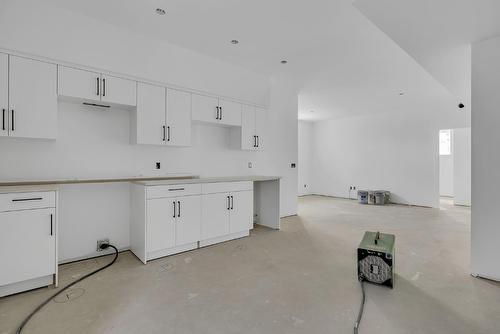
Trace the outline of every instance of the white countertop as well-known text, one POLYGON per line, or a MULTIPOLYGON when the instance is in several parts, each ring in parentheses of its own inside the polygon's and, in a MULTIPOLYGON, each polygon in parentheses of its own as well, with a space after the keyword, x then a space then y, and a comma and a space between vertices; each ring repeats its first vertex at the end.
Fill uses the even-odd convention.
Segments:
POLYGON ((144 176, 146 175, 130 176, 107 177, 81 178, 65 178, 43 179, 22 179, 0 180, 0 187, 9 186, 22 186, 45 185, 71 184, 86 183, 96 183, 119 182, 147 181, 164 180, 193 179, 198 177, 197 175, 187 174, 163 174, 165 175, 144 176))
POLYGON ((263 181, 269 181, 278 180, 282 177, 275 176, 249 175, 245 176, 241 176, 219 177, 203 177, 187 179, 179 179, 144 181, 134 181, 134 183, 141 184, 147 186, 172 185, 179 184, 189 184, 210 183, 227 182, 250 181, 254 182, 263 181))
POLYGON ((276 176, 270 176, 254 175, 240 176, 218 177, 200 177, 195 175, 183 174, 169 174, 160 176, 148 176, 112 177, 88 178, 49 179, 36 179, 0 180, 0 193, 11 192, 46 191, 57 190, 57 185, 70 184, 93 183, 128 182, 132 182, 148 186, 164 185, 183 184, 206 183, 227 182, 250 181, 267 181, 278 180, 282 177, 276 176))

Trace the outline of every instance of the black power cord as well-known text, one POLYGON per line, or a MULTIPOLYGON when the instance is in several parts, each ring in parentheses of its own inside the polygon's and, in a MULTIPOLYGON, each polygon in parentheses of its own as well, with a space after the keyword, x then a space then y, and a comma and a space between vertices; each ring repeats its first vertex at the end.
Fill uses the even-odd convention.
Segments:
POLYGON ((362 299, 359 310, 357 319, 354 325, 354 334, 358 334, 358 331, 359 327, 362 317, 364 309, 365 301, 365 293, 364 280, 362 276, 360 276, 359 279, 360 284, 362 292, 362 299))
POLYGON ((16 334, 20 334, 24 327, 35 314, 54 298, 70 287, 97 273, 111 266, 117 260, 118 256, 118 249, 114 246, 110 244, 101 244, 99 249, 103 250, 112 247, 115 251, 115 255, 112 261, 106 265, 83 276, 71 283, 66 286, 48 298, 39 305, 25 318, 17 329, 16 334))

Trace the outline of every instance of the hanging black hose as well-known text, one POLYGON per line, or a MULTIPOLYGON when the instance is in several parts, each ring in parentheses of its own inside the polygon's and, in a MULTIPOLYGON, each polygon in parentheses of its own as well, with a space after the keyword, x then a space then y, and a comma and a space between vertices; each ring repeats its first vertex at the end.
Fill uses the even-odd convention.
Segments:
POLYGON ((103 244, 100 246, 101 250, 107 249, 109 246, 115 250, 115 255, 112 261, 106 265, 83 276, 71 283, 66 286, 48 298, 39 305, 25 318, 17 329, 16 334, 20 334, 24 327, 35 314, 54 298, 70 287, 95 274, 111 266, 116 260, 118 256, 118 249, 114 246, 110 244, 103 244))
POLYGON ((359 310, 357 319, 354 326, 354 334, 358 334, 358 331, 359 327, 362 317, 364 309, 365 301, 365 295, 364 280, 361 276, 359 279, 359 280, 362 292, 362 299, 359 310))

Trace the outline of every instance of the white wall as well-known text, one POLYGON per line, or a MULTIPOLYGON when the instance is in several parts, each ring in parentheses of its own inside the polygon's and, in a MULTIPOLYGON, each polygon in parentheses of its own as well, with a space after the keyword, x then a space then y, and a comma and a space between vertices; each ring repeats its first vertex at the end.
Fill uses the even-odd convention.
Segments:
POLYGON ((390 113, 363 117, 357 117, 316 122, 313 126, 313 145, 312 192, 316 194, 344 197, 348 197, 350 184, 360 189, 369 189, 373 190, 384 189, 392 192, 392 202, 437 207, 439 202, 438 189, 438 130, 424 117, 390 113))
MULTIPOLYGON (((292 80, 266 77, 208 57, 69 12, 54 8, 40 2, 23 0, 9 3, 0 10, 0 47, 178 85, 269 106, 268 123, 269 128, 265 150, 261 152, 248 152, 232 149, 229 143, 230 133, 229 129, 205 125, 194 125, 192 135, 193 147, 177 148, 129 145, 130 112, 121 110, 101 111, 74 104, 60 103, 58 113, 58 137, 56 141, 41 141, 5 138, 0 139, 0 178, 54 178, 134 175, 176 172, 215 176, 223 175, 268 174, 281 175, 281 216, 296 214, 297 170, 290 168, 290 162, 297 162, 297 90, 292 80), (158 172, 154 170, 154 161, 162 162, 162 170, 158 172), (254 169, 247 169, 248 162, 253 162, 254 169)), ((85 257, 94 254, 96 239, 108 236, 121 249, 129 246, 128 228, 122 228, 127 224, 129 203, 126 184, 105 185, 61 186, 60 239, 60 260, 85 257)))
POLYGON ((454 202, 457 205, 471 206, 471 128, 453 129, 453 154, 454 202))
POLYGON ((299 121, 298 128, 298 195, 301 196, 311 194, 311 186, 310 182, 311 176, 312 152, 313 152, 312 141, 312 135, 313 123, 305 121, 299 121))
POLYGON ((500 93, 500 36, 492 39, 473 44, 472 49, 472 187, 472 203, 473 207, 471 221, 471 244, 472 252, 471 256, 472 272, 484 277, 500 280, 500 253, 498 249, 498 242, 500 235, 500 212, 498 203, 500 184, 500 157, 498 145, 500 141, 500 93))

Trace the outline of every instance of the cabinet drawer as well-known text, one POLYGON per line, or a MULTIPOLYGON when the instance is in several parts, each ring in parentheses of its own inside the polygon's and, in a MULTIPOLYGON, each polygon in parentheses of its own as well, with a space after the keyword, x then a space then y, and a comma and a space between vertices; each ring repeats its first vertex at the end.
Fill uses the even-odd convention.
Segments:
POLYGON ((217 193, 230 192, 242 191, 253 190, 253 181, 239 181, 237 182, 222 182, 210 183, 202 184, 202 190, 203 194, 217 193))
POLYGON ((0 194, 0 211, 11 211, 31 209, 44 208, 55 208, 55 192, 51 191, 47 192, 10 193, 0 194))
POLYGON ((201 184, 179 184, 177 185, 170 185, 148 186, 147 189, 147 199, 182 196, 193 195, 197 195, 201 194, 201 184))

